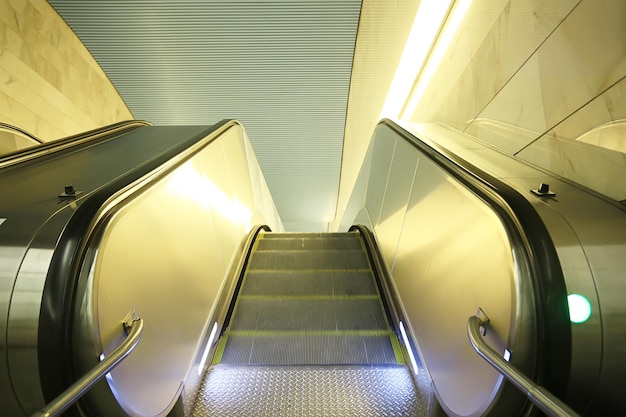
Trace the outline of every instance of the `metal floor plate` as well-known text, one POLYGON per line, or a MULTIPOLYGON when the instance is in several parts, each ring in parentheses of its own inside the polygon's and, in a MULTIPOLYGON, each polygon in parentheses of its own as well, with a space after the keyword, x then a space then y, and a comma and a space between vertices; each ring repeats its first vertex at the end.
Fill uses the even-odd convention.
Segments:
POLYGON ((390 417, 411 416, 427 416, 430 394, 417 390, 408 370, 404 366, 288 367, 273 366, 257 367, 219 365, 209 369, 191 417, 229 416, 305 416, 386 416, 390 417))
POLYGON ((299 335, 253 337, 243 336, 229 336, 226 342, 226 347, 220 360, 222 364, 301 365, 337 365, 360 364, 396 364, 400 362, 395 355, 390 336, 330 335, 306 335, 299 335))

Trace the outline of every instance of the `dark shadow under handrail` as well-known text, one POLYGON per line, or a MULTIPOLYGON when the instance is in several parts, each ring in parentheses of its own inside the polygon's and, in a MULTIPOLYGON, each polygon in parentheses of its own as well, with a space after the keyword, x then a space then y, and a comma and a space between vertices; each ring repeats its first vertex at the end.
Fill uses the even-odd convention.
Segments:
POLYGON ((143 333, 144 324, 142 319, 133 316, 133 312, 129 314, 123 323, 124 331, 128 334, 123 342, 91 370, 54 399, 54 400, 41 410, 33 414, 32 417, 51 417, 58 416, 77 401, 81 397, 96 383, 131 353, 137 345, 143 333))
POLYGON ((543 411, 551 416, 558 417, 579 417, 579 415, 559 399, 547 390, 535 383, 507 361, 486 343, 481 334, 481 327, 487 327, 488 320, 482 320, 476 316, 469 316, 467 328, 470 342, 475 351, 499 372, 511 382, 531 400, 536 405, 543 411))

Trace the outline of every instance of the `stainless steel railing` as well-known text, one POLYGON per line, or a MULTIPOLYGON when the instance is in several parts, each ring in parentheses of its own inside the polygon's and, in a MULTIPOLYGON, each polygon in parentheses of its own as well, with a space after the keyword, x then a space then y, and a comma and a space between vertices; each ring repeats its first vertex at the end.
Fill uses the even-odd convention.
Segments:
POLYGON ((33 414, 32 417, 52 417, 57 416, 63 412, 72 405, 94 385, 98 381, 108 373, 118 364, 135 348, 139 341, 143 332, 144 324, 142 319, 137 317, 131 312, 126 317, 122 323, 127 336, 123 342, 90 371, 68 388, 45 407, 41 410, 33 414))
POLYGON ((481 334, 481 327, 485 327, 488 323, 488 319, 482 319, 477 316, 471 316, 468 320, 468 335, 471 343, 476 352, 526 395, 532 402, 548 415, 558 417, 580 417, 577 413, 544 388, 538 385, 512 365, 486 343, 481 334))

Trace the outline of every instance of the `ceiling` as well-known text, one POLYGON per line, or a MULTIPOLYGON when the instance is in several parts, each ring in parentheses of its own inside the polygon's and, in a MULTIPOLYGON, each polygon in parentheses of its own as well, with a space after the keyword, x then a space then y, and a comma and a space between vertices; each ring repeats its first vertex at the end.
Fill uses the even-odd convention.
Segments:
POLYGON ((104 70, 136 118, 149 121, 156 125, 209 125, 226 118, 237 118, 246 129, 286 230, 325 231, 335 216, 349 87, 361 6, 361 0, 238 0, 222 1, 190 0, 173 2, 161 0, 115 0, 99 1, 49 0, 52 5, 72 28, 104 70))

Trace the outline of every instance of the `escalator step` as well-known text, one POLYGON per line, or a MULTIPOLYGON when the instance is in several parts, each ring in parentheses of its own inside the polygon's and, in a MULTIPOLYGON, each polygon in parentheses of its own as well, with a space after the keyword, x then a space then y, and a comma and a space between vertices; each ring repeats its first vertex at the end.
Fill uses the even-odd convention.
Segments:
POLYGON ((233 335, 228 337, 220 362, 222 364, 273 365, 329 365, 352 364, 396 364, 402 361, 402 357, 397 357, 389 335, 383 333, 383 335, 354 335, 318 334, 259 336, 243 336, 233 335))
POLYGON ((387 416, 392 417, 427 416, 429 401, 428 393, 417 391, 409 372, 404 366, 396 366, 294 367, 270 366, 255 367, 220 365, 210 369, 201 387, 192 417, 224 416, 299 416, 303 417, 316 416, 387 416))
POLYGON ((353 234, 342 234, 334 238, 327 238, 323 236, 307 236, 293 237, 289 236, 282 238, 263 238, 258 240, 257 247, 258 250, 362 250, 361 243, 359 239, 353 234))
POLYGON ((370 266, 366 254, 361 250, 324 250, 308 251, 290 250, 270 251, 256 250, 251 257, 248 270, 322 270, 329 269, 344 270, 348 269, 369 270, 370 266))
POLYGON ((247 298, 242 296, 239 300, 231 324, 231 330, 236 331, 246 330, 263 331, 309 331, 332 330, 338 331, 347 330, 388 330, 388 325, 379 298, 371 296, 364 298, 334 298, 310 299, 298 297, 292 298, 247 298))
POLYGON ((358 233, 346 232, 329 233, 323 232, 318 233, 310 232, 288 232, 284 233, 273 232, 269 233, 264 233, 259 236, 263 239, 277 239, 282 240, 282 239, 305 238, 312 238, 333 239, 354 238, 358 236, 358 233))
POLYGON ((240 294, 244 296, 267 296, 271 295, 278 296, 329 295, 349 296, 354 295, 373 295, 377 294, 373 277, 369 271, 323 271, 319 272, 307 271, 284 271, 278 272, 256 271, 250 271, 246 274, 245 283, 240 294))

